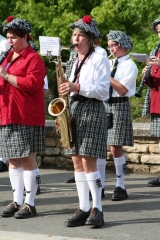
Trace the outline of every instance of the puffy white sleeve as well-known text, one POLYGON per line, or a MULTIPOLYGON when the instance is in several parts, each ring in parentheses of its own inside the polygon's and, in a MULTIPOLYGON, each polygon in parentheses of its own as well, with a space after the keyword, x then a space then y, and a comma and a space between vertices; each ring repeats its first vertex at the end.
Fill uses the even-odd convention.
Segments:
POLYGON ((109 62, 107 58, 99 54, 95 53, 96 54, 91 55, 90 61, 89 59, 86 64, 84 64, 80 73, 79 84, 80 82, 80 90, 79 94, 85 96, 89 98, 95 98, 99 100, 106 101, 109 97, 110 76, 110 67, 109 62))

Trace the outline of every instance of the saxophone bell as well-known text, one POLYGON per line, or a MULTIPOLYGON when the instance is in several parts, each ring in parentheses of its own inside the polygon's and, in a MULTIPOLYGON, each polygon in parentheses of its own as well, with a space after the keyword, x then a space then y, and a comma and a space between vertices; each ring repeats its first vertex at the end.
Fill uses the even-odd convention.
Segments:
POLYGON ((50 103, 48 107, 48 111, 51 116, 55 116, 56 117, 63 113, 66 107, 66 103, 64 99, 60 98, 56 98, 54 99, 50 102, 50 103))
POLYGON ((56 132, 61 138, 61 143, 65 149, 69 150, 72 148, 73 142, 72 136, 68 124, 70 125, 70 123, 68 121, 68 115, 69 113, 67 111, 68 106, 67 105, 65 99, 59 98, 54 98, 50 103, 48 107, 48 111, 50 115, 55 117, 57 118, 55 122, 56 128, 56 132))

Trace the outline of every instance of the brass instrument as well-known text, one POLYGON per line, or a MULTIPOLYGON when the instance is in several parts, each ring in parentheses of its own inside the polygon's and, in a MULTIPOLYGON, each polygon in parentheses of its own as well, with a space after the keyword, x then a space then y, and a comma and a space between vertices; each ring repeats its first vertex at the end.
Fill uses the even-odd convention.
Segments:
POLYGON ((109 62, 110 66, 110 70, 112 70, 114 64, 115 58, 109 59, 114 56, 112 55, 114 54, 110 54, 107 58, 109 62))
MULTIPOLYGON (((57 117, 56 122, 55 120, 56 126, 56 131, 59 136, 61 136, 61 142, 64 149, 70 150, 72 147, 73 142, 71 124, 71 116, 70 112, 69 101, 68 96, 63 96, 60 94, 59 93, 59 98, 56 98, 51 101, 48 107, 48 111, 51 116, 57 117)), ((54 61, 56 65, 56 70, 57 84, 58 90, 60 85, 61 84, 66 82, 66 80, 64 76, 64 70, 62 66, 61 56, 57 56, 57 61, 54 61)), ((63 49, 67 49, 65 48, 60 48, 63 49)))

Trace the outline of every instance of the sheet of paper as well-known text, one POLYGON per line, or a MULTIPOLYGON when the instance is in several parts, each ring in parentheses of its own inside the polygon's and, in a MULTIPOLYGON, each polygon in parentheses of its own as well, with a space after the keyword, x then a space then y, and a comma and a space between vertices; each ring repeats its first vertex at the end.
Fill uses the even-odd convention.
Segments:
POLYGON ((40 53, 42 56, 46 56, 50 55, 50 57, 53 56, 60 56, 61 52, 60 38, 56 37, 40 36, 39 35, 40 49, 40 53))
POLYGON ((135 58, 138 62, 144 62, 153 61, 147 54, 133 53, 130 54, 130 55, 135 58))

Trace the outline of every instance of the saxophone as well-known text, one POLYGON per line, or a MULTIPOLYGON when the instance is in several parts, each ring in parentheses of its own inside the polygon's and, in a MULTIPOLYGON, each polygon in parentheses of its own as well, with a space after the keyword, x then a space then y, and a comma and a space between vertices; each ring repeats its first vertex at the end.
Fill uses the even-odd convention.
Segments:
MULTIPOLYGON (((56 98, 51 101, 48 107, 48 111, 50 115, 55 117, 57 118, 55 121, 56 127, 56 131, 57 135, 61 136, 61 141, 62 147, 68 150, 70 150, 72 147, 73 141, 71 125, 71 116, 70 112, 68 96, 62 96, 59 92, 59 98, 56 98)), ((56 67, 57 86, 59 90, 60 83, 61 84, 65 82, 66 82, 64 75, 64 71, 62 65, 61 57, 59 56, 57 56, 57 61, 55 61, 56 67)))

